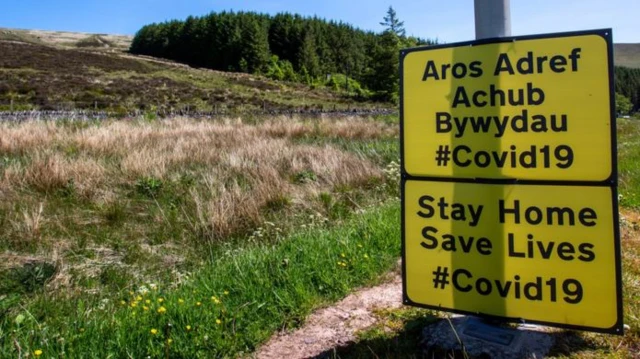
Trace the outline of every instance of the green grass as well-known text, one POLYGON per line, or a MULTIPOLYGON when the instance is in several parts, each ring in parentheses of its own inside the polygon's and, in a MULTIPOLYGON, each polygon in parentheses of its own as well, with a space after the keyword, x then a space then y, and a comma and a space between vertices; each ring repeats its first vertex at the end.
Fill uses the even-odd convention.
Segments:
POLYGON ((249 352, 279 329, 299 326, 312 309, 338 299, 359 286, 375 283, 379 275, 392 268, 399 254, 399 203, 393 201, 331 229, 316 228, 301 231, 273 245, 240 248, 230 246, 175 288, 168 283, 157 283, 157 290, 147 283, 142 283, 133 291, 114 296, 106 293, 74 298, 61 294, 38 293, 31 303, 3 317, 0 326, 0 357, 14 357, 40 349, 48 357, 107 357, 163 357, 167 352, 170 357, 197 358, 228 357, 249 352))
POLYGON ((631 119, 617 119, 618 139, 618 163, 620 206, 637 209, 640 208, 640 121, 631 119))

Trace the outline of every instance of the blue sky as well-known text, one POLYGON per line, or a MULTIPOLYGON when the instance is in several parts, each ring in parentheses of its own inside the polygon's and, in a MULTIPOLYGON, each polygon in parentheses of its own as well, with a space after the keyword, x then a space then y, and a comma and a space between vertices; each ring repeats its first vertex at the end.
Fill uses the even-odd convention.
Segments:
MULTIPOLYGON (((400 1, 380 0, 355 1, 341 0, 306 1, 302 0, 218 0, 109 0, 105 1, 77 0, 2 0, 0 15, 0 27, 49 30, 60 30, 99 33, 134 34, 144 24, 174 19, 182 19, 190 15, 203 15, 212 11, 233 10, 255 11, 273 14, 284 11, 344 21, 363 29, 377 31, 383 30, 379 24, 390 4, 395 8, 400 19, 404 21, 407 33, 426 38, 436 38, 447 43, 474 39, 473 0, 404 0, 400 1)), ((640 43, 640 26, 637 21, 640 10, 640 0, 511 0, 512 35, 520 35, 613 27, 614 43, 628 42, 640 43)))

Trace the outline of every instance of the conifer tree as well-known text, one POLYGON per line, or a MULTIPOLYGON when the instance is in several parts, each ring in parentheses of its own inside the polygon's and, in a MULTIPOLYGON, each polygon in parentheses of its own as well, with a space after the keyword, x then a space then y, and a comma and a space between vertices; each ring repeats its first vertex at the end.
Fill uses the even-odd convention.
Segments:
POLYGON ((405 37, 406 33, 404 27, 404 22, 399 20, 395 11, 392 6, 389 6, 387 14, 383 19, 384 21, 379 24, 388 28, 384 31, 392 32, 399 37, 405 37))

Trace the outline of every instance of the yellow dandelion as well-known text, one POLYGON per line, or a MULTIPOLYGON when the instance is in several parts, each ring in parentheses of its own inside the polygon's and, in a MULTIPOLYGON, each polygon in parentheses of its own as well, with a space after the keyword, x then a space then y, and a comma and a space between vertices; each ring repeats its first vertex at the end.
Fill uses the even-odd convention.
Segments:
POLYGON ((162 306, 158 308, 157 311, 158 313, 162 314, 166 312, 166 308, 163 306, 162 306))
POLYGON ((216 324, 220 325, 221 324, 221 320, 220 319, 216 319, 216 324))
POLYGON ((146 311, 150 310, 149 309, 149 307, 145 306, 143 306, 143 310, 146 311))
POLYGON ((178 303, 180 304, 184 304, 185 300, 184 302, 184 299, 178 299, 178 303))
POLYGON ((224 293, 224 295, 229 295, 229 291, 225 290, 224 293))
POLYGON ((34 356, 38 357, 42 355, 43 353, 43 351, 39 349, 38 349, 34 351, 34 356))
POLYGON ((158 298, 157 301, 159 303, 161 303, 165 300, 162 298, 158 298))
POLYGON ((139 294, 136 298, 137 301, 141 301, 143 299, 139 294))
POLYGON ((168 339, 167 340, 167 344, 170 344, 174 341, 170 338, 168 339))
POLYGON ((196 306, 201 306, 202 303, 198 301, 197 303, 196 301, 196 306))
POLYGON ((158 330, 154 328, 153 327, 150 331, 150 332, 152 335, 156 335, 158 332, 158 330))
POLYGON ((339 255, 343 258, 344 258, 347 256, 343 253, 342 253, 339 255))
POLYGON ((131 291, 128 293, 132 296, 135 294, 133 293, 135 292, 131 291))
POLYGON ((133 308, 137 307, 137 302, 133 302, 129 305, 133 308))
POLYGON ((145 302, 146 304, 150 304, 151 302, 151 300, 150 299, 146 299, 145 302))
POLYGON ((364 258, 367 259, 369 258, 368 254, 364 254, 364 258))
POLYGON ((187 325, 186 328, 187 331, 189 331, 193 328, 189 325, 187 325))
POLYGON ((122 300, 121 299, 120 304, 124 306, 125 304, 126 306, 126 301, 122 300))

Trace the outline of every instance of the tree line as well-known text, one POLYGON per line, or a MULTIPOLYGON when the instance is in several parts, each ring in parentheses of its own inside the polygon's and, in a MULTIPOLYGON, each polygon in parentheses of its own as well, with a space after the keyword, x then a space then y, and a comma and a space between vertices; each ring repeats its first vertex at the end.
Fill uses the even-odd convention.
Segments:
POLYGON ((361 30, 343 22, 329 21, 316 17, 305 17, 288 13, 281 13, 274 16, 250 12, 229 12, 213 13, 200 17, 189 16, 186 20, 176 20, 143 26, 135 35, 130 49, 131 53, 171 59, 194 66, 226 71, 237 71, 265 75, 274 79, 303 82, 310 84, 328 84, 338 88, 343 88, 360 96, 388 101, 397 99, 398 89, 398 52, 400 48, 432 44, 436 41, 406 36, 403 23, 399 21, 394 10, 390 7, 382 23, 387 29, 380 33, 361 30))
POLYGON ((614 77, 616 97, 616 102, 617 112, 621 114, 626 114, 633 112, 640 111, 640 69, 634 68, 621 67, 615 66, 614 77))

